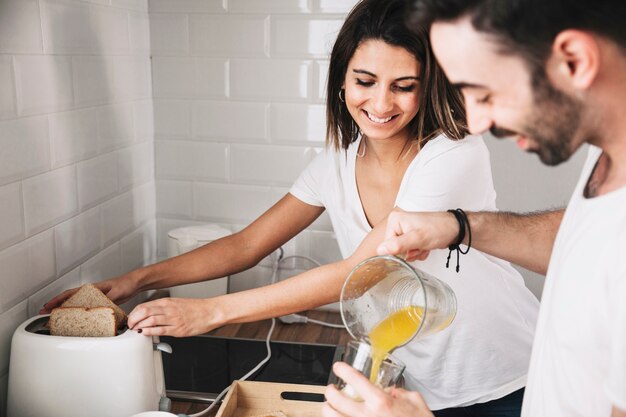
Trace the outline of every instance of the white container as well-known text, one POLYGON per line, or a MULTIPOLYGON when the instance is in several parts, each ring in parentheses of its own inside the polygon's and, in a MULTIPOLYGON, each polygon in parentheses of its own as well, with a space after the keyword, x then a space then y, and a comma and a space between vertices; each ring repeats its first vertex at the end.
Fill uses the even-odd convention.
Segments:
POLYGON ((127 330, 114 337, 73 337, 51 336, 45 326, 48 315, 31 318, 17 328, 12 339, 9 374, 7 415, 11 417, 123 417, 147 411, 170 410, 170 401, 165 395, 165 389, 161 350, 172 352, 168 344, 158 343, 158 338, 143 336, 134 331, 127 330))
MULTIPOLYGON (((215 224, 205 224, 174 229, 168 232, 168 258, 183 254, 215 240, 231 235, 231 231, 215 224)), ((226 294, 228 289, 228 278, 224 277, 207 281, 177 286, 170 288, 170 296, 180 298, 207 298, 226 294)))

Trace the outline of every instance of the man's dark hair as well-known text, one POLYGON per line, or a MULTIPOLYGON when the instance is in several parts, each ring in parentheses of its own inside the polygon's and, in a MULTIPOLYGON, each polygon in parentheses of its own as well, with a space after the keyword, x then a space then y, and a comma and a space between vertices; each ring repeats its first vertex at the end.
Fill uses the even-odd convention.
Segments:
POLYGON ((412 21, 421 27, 429 27, 435 21, 450 21, 468 15, 475 29, 493 35, 503 53, 519 55, 526 59, 532 68, 542 67, 550 53, 553 40, 558 33, 567 29, 576 29, 590 31, 613 41, 626 53, 626 0, 414 0, 412 21))

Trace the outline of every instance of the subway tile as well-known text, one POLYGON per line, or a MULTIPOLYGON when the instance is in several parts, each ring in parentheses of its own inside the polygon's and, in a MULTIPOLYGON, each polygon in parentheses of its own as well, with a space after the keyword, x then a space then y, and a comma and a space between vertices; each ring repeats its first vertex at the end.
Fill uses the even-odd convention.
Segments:
POLYGON ((52 147, 52 167, 54 168, 95 156, 98 152, 98 136, 96 110, 92 109, 80 110, 49 114, 49 122, 50 136, 52 147))
POLYGON ((13 334, 18 327, 28 319, 27 301, 25 300, 6 312, 0 315, 0 375, 8 373, 9 369, 10 353, 13 334))
POLYGON ((101 239, 100 224, 100 209, 95 207, 55 227, 56 262, 58 275, 64 274, 99 251, 101 247, 100 243, 101 239))
POLYGON ((230 93, 233 98, 281 98, 301 99, 309 97, 311 80, 309 75, 311 71, 311 65, 310 61, 282 60, 275 59, 271 60, 232 59, 230 63, 230 93))
POLYGON ((200 15, 191 15, 189 19, 190 33, 190 51, 195 54, 207 54, 237 56, 265 56, 266 32, 267 20, 265 16, 228 15, 228 19, 222 16, 200 15))
POLYGON ((17 112, 17 106, 16 101, 12 59, 10 56, 0 56, 0 118, 14 118, 17 112))
POLYGON ((163 179, 211 180, 226 181, 227 167, 228 145, 216 143, 208 143, 181 141, 166 141, 160 140, 156 142, 156 178, 163 179))
POLYGON ((120 57, 115 58, 114 67, 114 87, 116 99, 129 100, 146 99, 151 97, 152 91, 150 57, 120 57))
POLYGON ((0 50, 4 53, 42 53, 43 47, 39 7, 37 0, 3 0, 0 4, 0 50))
POLYGON ((114 152, 99 156, 99 157, 83 161, 77 164, 77 178, 79 209, 83 211, 114 196, 118 190, 118 173, 117 154, 114 152))
POLYGON ((106 202, 101 205, 101 216, 102 240, 104 245, 112 244, 110 243, 121 238, 143 223, 153 218, 155 214, 156 199, 154 181, 135 188, 125 193, 106 202))
POLYGON ((194 183, 193 193, 194 203, 194 218, 199 220, 232 222, 241 221, 246 223, 255 219, 269 208, 273 203, 268 196, 268 187, 228 184, 194 183))
POLYGON ((124 10, 109 7, 91 6, 90 11, 90 24, 95 37, 94 42, 98 51, 110 54, 126 54, 130 53, 130 40, 129 31, 128 12, 124 10))
POLYGON ((309 230, 310 248, 310 257, 323 264, 333 263, 343 259, 334 233, 333 232, 309 230))
POLYGON ((72 60, 73 77, 76 103, 82 106, 96 104, 104 104, 111 101, 115 95, 114 82, 114 59, 98 56, 74 56, 72 60))
POLYGON ((133 206, 132 218, 134 227, 137 227, 154 218, 156 213, 156 198, 155 181, 150 182, 139 186, 132 190, 133 206))
POLYGON ((99 145, 100 151, 105 151, 121 147, 132 143, 134 139, 134 132, 132 106, 129 102, 128 103, 106 106, 98 109, 98 117, 99 145))
POLYGON ((154 137, 154 124, 155 124, 153 103, 151 99, 147 100, 133 102, 133 110, 135 133, 135 138, 139 141, 149 140, 152 141, 154 137))
POLYGON ((148 14, 138 13, 129 13, 129 37, 131 50, 134 55, 150 55, 150 22, 148 14))
POLYGON ((0 159, 0 184, 4 184, 46 171, 50 168, 50 151, 48 133, 48 123, 46 117, 31 117, 15 120, 0 122, 0 159))
POLYGON ((248 139, 261 140, 267 138, 267 117, 268 105, 263 103, 230 102, 210 101, 197 101, 192 104, 192 131, 193 137, 248 139))
POLYGON ((133 186, 144 183, 154 178, 154 144, 151 142, 144 142, 144 143, 125 148, 118 151, 119 189, 124 190, 133 186))
POLYGON ((326 130, 325 119, 325 106, 316 104, 273 103, 270 108, 270 112, 271 138, 272 142, 313 142, 317 144, 323 144, 325 140, 326 130))
POLYGON ((235 182, 268 185, 280 184, 285 185, 291 185, 310 161, 310 156, 305 147, 269 146, 245 145, 231 145, 231 180, 235 182))
POLYGON ((270 45, 270 56, 321 56, 325 57, 329 56, 343 22, 343 18, 308 18, 305 16, 277 16, 272 18, 271 26, 270 45))
POLYGON ((229 12, 248 13, 282 13, 305 12, 311 12, 311 0, 266 0, 262 1, 254 0, 229 0, 228 5, 229 12))
POLYGON ((50 54, 71 53, 88 53, 94 51, 93 32, 89 22, 89 5, 80 3, 61 0, 45 0, 40 2, 41 8, 41 15, 43 34, 43 39, 44 53, 50 54))
POLYGON ((124 235, 130 232, 134 227, 134 222, 133 215, 135 208, 133 204, 133 195, 131 190, 106 202, 101 205, 101 219, 102 241, 105 244, 109 244, 116 240, 120 239, 124 235))
POLYGON ((61 56, 39 56, 19 55, 14 58, 15 62, 18 105, 18 111, 19 115, 66 110, 73 104, 73 95, 71 61, 69 57, 61 56))
POLYGON ((157 205, 157 215, 180 218, 187 218, 191 219, 193 214, 192 182, 184 181, 173 181, 159 180, 156 185, 157 205))
POLYGON ((65 220, 76 214, 78 210, 77 185, 75 166, 67 166, 23 181, 24 215, 27 236, 30 236, 65 220))
POLYGON ((231 275, 229 278, 229 292, 234 293, 268 285, 271 283, 272 269, 271 267, 263 265, 257 265, 249 269, 239 273, 231 275))
POLYGON ((81 284, 93 283, 107 279, 116 277, 121 274, 121 258, 120 243, 117 242, 104 249, 81 265, 80 270, 80 274, 81 284))
POLYGON ((111 6, 119 7, 136 11, 147 12, 148 10, 148 0, 111 0, 111 6))
POLYGON ((221 97, 226 97, 227 60, 222 59, 190 58, 184 57, 153 57, 154 97, 164 98, 221 97))
POLYGON ((46 302, 47 302, 57 295, 68 289, 74 288, 80 286, 80 268, 77 267, 54 281, 50 284, 35 293, 28 298, 28 316, 33 317, 39 314, 39 312, 46 302))
POLYGON ((319 4, 316 10, 321 12, 336 13, 340 13, 347 14, 354 6, 359 0, 318 0, 319 4))
POLYGON ((161 12, 184 13, 208 13, 223 12, 225 11, 224 0, 149 0, 149 9, 150 13, 161 12))
POLYGON ((121 274, 127 273, 150 262, 153 262, 156 258, 156 221, 152 220, 122 239, 120 242, 121 252, 121 274))
POLYGON ((154 116, 155 136, 163 138, 191 138, 191 102, 184 100, 170 100, 154 99, 154 116))
POLYGON ((25 237, 25 226, 24 226, 21 189, 21 183, 13 183, 0 188, 0 249, 5 248, 21 240, 25 237))
POLYGON ((49 230, 19 243, 0 252, 0 270, 2 270, 2 278, 0 278, 0 313, 6 311, 24 300, 30 295, 55 279, 56 275, 54 245, 54 233, 49 230))
POLYGON ((326 96, 328 77, 329 61, 317 61, 316 64, 317 75, 318 87, 318 98, 326 101, 326 96))
POLYGON ((189 50, 189 30, 188 15, 150 14, 150 31, 151 53, 155 56, 173 54, 186 54, 189 50))

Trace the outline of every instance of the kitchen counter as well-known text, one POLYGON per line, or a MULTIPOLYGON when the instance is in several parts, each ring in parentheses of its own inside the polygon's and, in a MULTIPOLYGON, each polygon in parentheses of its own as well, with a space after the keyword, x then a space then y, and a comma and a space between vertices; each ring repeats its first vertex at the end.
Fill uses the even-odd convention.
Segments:
MULTIPOLYGON (((332 328, 310 323, 305 323, 284 324, 277 320, 271 341, 331 344, 344 345, 351 339, 346 330, 332 328)), ((209 335, 221 337, 265 340, 271 325, 271 320, 265 320, 257 322, 227 325, 208 333, 209 335)), ((205 409, 208 405, 204 403, 198 403, 179 401, 173 401, 172 413, 176 414, 180 413, 191 414, 205 409)), ((301 314, 314 319, 326 322, 340 324, 341 320, 339 313, 313 310, 301 314)), ((213 413, 209 414, 213 417, 216 413, 218 406, 213 413)))

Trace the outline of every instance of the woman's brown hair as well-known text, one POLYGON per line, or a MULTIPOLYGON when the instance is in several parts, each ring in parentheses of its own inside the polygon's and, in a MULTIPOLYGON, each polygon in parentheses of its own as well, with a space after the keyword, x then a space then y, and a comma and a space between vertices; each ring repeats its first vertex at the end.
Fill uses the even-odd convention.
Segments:
POLYGON ((408 125, 410 135, 416 139, 420 148, 429 140, 441 134, 455 140, 460 139, 468 134, 463 100, 459 90, 450 85, 435 59, 429 44, 427 31, 420 29, 408 29, 405 19, 410 14, 406 0, 362 0, 351 10, 342 27, 332 50, 328 74, 326 111, 327 115, 326 142, 337 150, 347 148, 359 137, 359 128, 351 116, 345 104, 340 98, 340 94, 350 60, 361 42, 368 40, 381 40, 390 45, 402 47, 414 55, 421 64, 420 75, 420 109, 415 117, 408 125))

